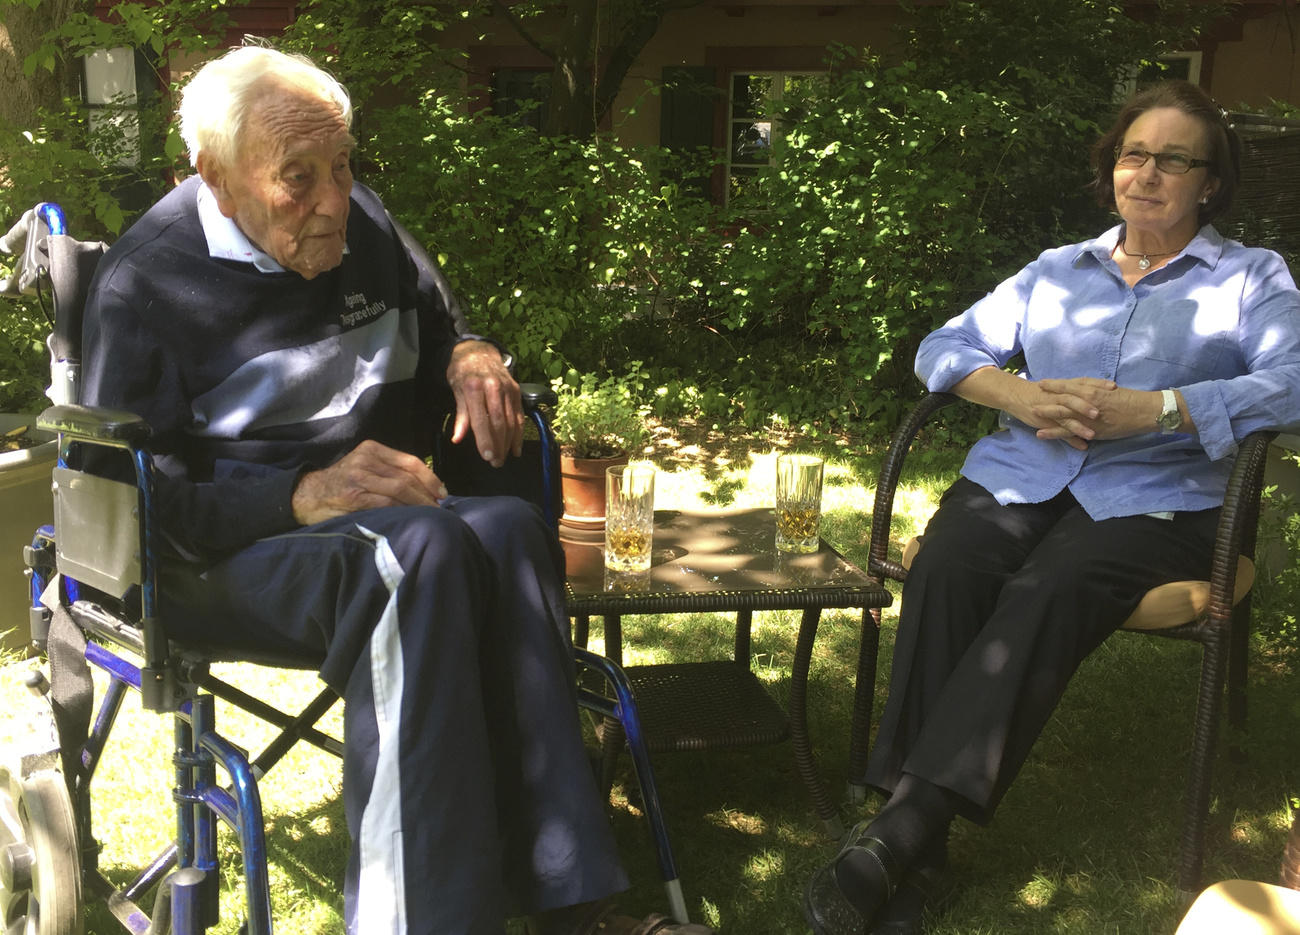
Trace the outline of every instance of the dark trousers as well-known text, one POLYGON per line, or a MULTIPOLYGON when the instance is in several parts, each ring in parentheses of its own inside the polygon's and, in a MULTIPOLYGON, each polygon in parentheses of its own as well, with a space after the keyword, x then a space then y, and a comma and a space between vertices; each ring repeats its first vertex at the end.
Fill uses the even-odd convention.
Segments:
POLYGON ((514 497, 450 498, 442 508, 402 507, 360 512, 256 543, 201 574, 173 570, 164 583, 164 610, 177 635, 259 651, 301 653, 320 662, 320 677, 345 698, 344 803, 353 843, 343 890, 349 933, 501 935, 507 913, 533 912, 599 898, 627 887, 581 737, 558 546, 535 507, 514 497))
POLYGON ((888 698, 866 771, 866 782, 888 794, 907 772, 957 793, 965 801, 961 813, 977 822, 989 820, 1082 660, 1124 622, 1148 589, 1171 581, 1204 578, 1209 569, 1219 509, 1177 514, 1169 520, 1143 516, 1092 521, 1067 491, 1046 503, 1001 506, 984 488, 962 477, 947 491, 926 530, 924 542, 905 580, 888 698))

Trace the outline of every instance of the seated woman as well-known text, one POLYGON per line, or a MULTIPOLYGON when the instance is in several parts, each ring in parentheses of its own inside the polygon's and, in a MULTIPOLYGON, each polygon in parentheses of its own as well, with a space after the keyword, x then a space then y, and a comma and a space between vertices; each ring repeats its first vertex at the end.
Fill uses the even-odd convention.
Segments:
POLYGON ((983 824, 990 819, 1081 661, 1123 622, 1147 590, 1170 581, 1205 577, 1236 444, 1250 432, 1300 422, 1300 294, 1279 255, 1224 239, 1209 222, 1229 209, 1239 174, 1239 142, 1215 103, 1197 86, 1177 80, 1156 85, 1131 99, 1094 150, 1097 195, 1115 207, 1123 223, 1091 240, 1047 251, 975 305, 928 336, 919 347, 915 370, 931 391, 946 391, 1005 412, 1010 429, 982 439, 971 449, 958 480, 945 492, 903 589, 889 696, 868 765, 866 781, 889 797, 876 819, 855 828, 838 856, 814 875, 807 888, 805 914, 817 935, 920 932, 923 905, 945 866, 949 825, 957 814, 983 824), (1020 352, 1026 364, 1018 376, 1002 368, 1020 352))

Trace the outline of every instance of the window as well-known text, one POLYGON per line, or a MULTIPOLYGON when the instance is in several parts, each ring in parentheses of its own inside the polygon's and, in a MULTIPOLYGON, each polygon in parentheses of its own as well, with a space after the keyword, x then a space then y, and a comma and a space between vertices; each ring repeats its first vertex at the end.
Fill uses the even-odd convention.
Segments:
POLYGON ((772 72, 768 73, 736 73, 731 76, 729 101, 726 194, 727 201, 741 197, 761 208, 764 202, 764 195, 760 188, 759 168, 770 164, 772 147, 781 137, 784 122, 779 115, 791 104, 815 94, 820 76, 772 72))
POLYGON ((150 74, 147 67, 139 67, 137 52, 128 47, 97 50, 83 59, 82 97, 88 108, 89 125, 92 132, 92 151, 100 158, 117 165, 136 166, 140 160, 139 90, 138 76, 150 74))
POLYGON ((1199 51, 1190 51, 1167 54, 1160 56, 1157 61, 1141 68, 1125 82, 1121 84, 1121 90, 1124 97, 1131 95, 1139 89, 1164 80, 1182 79, 1199 85, 1203 53, 1199 51))

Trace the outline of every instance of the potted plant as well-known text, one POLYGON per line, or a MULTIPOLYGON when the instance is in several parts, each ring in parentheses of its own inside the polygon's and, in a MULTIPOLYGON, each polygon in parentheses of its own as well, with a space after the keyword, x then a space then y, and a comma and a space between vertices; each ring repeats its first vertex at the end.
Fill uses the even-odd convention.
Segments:
MULTIPOLYGON (((50 328, 44 316, 31 299, 6 294, 0 298, 0 648, 23 650, 29 643, 29 583, 23 558, 23 547, 31 544, 36 528, 52 522, 51 474, 57 457, 57 442, 52 435, 35 429, 35 415, 47 402, 42 393, 51 373, 43 339, 50 328)), ((11 258, 0 256, 0 281, 13 274, 11 258)))
POLYGON ((22 557, 24 545, 30 545, 38 526, 52 522, 51 475, 57 455, 57 442, 52 435, 36 430, 34 426, 35 416, 0 412, 0 647, 11 650, 23 650, 29 641, 29 586, 22 557))
POLYGON ((570 372, 568 379, 558 379, 552 384, 558 396, 553 422, 553 429, 560 448, 561 487, 565 509, 560 523, 573 528, 598 530, 604 527, 605 471, 608 466, 625 462, 645 444, 648 407, 637 402, 633 389, 638 368, 634 364, 631 377, 598 379, 595 375, 570 372))

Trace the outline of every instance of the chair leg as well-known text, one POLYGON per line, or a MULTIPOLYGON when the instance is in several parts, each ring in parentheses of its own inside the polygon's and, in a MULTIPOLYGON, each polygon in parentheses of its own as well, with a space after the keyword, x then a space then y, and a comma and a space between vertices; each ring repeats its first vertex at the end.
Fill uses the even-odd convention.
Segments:
POLYGON ((1214 754, 1225 677, 1224 638, 1221 633, 1213 633, 1204 644, 1187 793, 1186 797, 1178 883, 1179 894, 1182 900, 1189 903, 1200 890, 1214 754))
POLYGON ((1229 655, 1227 671, 1227 690, 1228 720, 1230 728, 1229 743, 1229 756, 1235 762, 1245 762, 1246 754, 1240 741, 1246 729, 1247 707, 1247 678, 1251 615, 1251 595, 1247 594, 1234 609, 1232 627, 1229 642, 1229 655))
POLYGON ((856 675, 854 703, 851 723, 848 768, 848 794, 850 801, 858 803, 866 799, 866 786, 864 780, 868 750, 868 740, 872 720, 879 645, 880 621, 881 617, 879 609, 863 610, 858 666, 856 675))
POLYGON ((613 689, 615 697, 611 698, 579 686, 579 702, 582 706, 598 712, 613 720, 619 734, 626 738, 641 795, 643 807, 650 827, 671 916, 679 923, 689 923, 688 916, 647 746, 631 685, 624 671, 613 661, 577 647, 575 654, 578 663, 599 673, 613 689))
POLYGON ((217 898, 221 882, 216 857, 216 825, 219 816, 237 830, 243 861, 246 918, 245 929, 249 935, 270 935, 272 928, 269 878, 263 813, 256 776, 243 751, 216 733, 214 697, 200 692, 191 699, 190 724, 183 725, 184 717, 177 717, 178 734, 187 733, 191 745, 176 752, 178 787, 175 791, 181 818, 178 829, 178 842, 182 863, 180 873, 190 866, 198 870, 200 875, 184 875, 173 888, 172 916, 197 911, 204 930, 217 922, 217 898), (216 763, 220 763, 230 780, 229 792, 216 784, 216 763), (200 902, 197 910, 185 908, 194 898, 200 902))

